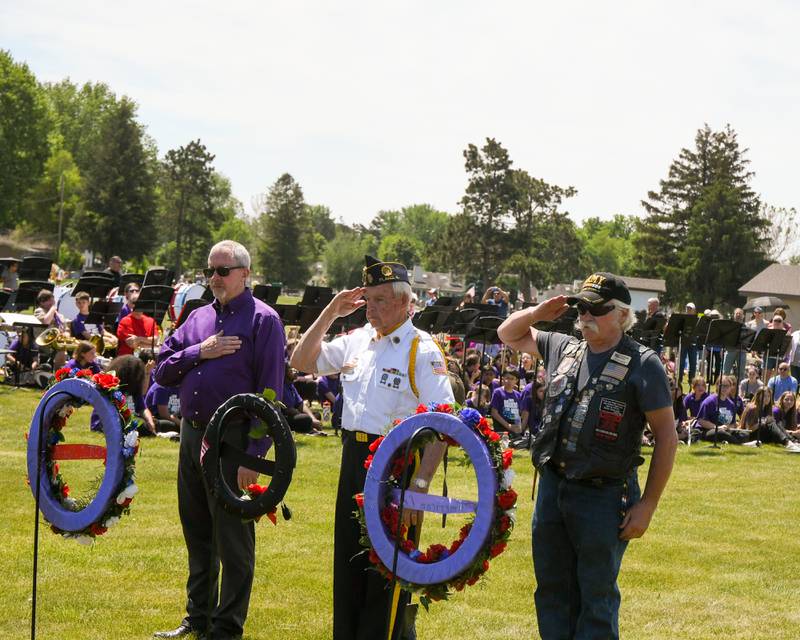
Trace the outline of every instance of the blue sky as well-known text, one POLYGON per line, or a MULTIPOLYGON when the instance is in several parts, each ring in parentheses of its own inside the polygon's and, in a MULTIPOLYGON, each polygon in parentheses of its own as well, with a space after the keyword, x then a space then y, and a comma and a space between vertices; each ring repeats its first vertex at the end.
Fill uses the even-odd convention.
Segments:
POLYGON ((53 2, 0 0, 0 46, 29 65, 40 80, 102 81, 139 103, 139 116, 161 153, 199 137, 216 156, 215 167, 231 179, 234 191, 249 213, 252 200, 286 171, 298 179, 309 203, 327 205, 348 223, 367 222, 380 210, 424 202, 454 213, 466 183, 462 153, 467 144, 495 136, 509 151, 516 166, 553 183, 576 186, 580 194, 566 203, 577 220, 592 215, 641 214, 640 200, 665 177, 669 164, 705 122, 717 129, 730 122, 749 151, 756 191, 771 205, 793 207, 800 205, 794 160, 800 143, 796 113, 800 95, 800 9, 789 2, 547 2, 288 2, 53 2))

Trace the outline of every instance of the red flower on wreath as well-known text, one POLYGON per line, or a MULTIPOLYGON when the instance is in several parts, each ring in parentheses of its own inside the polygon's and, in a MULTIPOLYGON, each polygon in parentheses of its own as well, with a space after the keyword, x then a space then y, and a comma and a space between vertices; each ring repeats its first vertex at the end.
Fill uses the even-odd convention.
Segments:
POLYGON ((507 515, 503 515, 500 519, 498 525, 499 532, 502 534, 509 530, 511 526, 511 518, 507 515))
POLYGON ((363 493, 359 493, 354 496, 354 497, 356 504, 358 508, 363 508, 364 506, 364 495, 363 493))
POLYGON ((107 532, 107 528, 98 523, 93 523, 90 527, 90 532, 96 536, 105 534, 107 532))
POLYGON ((491 547, 490 552, 490 558, 494 558, 503 553, 507 546, 506 542, 500 541, 491 547))
POLYGON ((64 498, 68 497, 69 495, 70 489, 68 485, 64 484, 61 489, 61 493, 64 498))
POLYGON ((416 409, 416 414, 426 413, 428 411, 425 405, 421 404, 419 404, 416 409))
POLYGON ((512 508, 516 503, 517 499, 517 493, 513 489, 509 489, 499 493, 497 498, 498 504, 503 510, 508 510, 512 508))
POLYGON ((370 444, 368 448, 370 452, 371 453, 375 453, 378 448, 383 440, 385 438, 382 436, 380 437, 379 437, 371 443, 370 444))
POLYGON ((372 463, 373 457, 370 453, 364 461, 363 465, 366 470, 370 469, 372 463))
POLYGON ((104 373, 100 373, 92 375, 92 380, 99 386, 105 389, 112 389, 118 386, 120 381, 116 376, 110 374, 104 373))
POLYGON ((83 369, 78 371, 75 375, 76 378, 90 378, 94 375, 90 369, 83 369))
POLYGON ((72 371, 69 367, 64 367, 59 369, 55 372, 55 377, 56 381, 60 381, 72 371))
POLYGON ((492 430, 489 431, 485 433, 485 435, 491 442, 496 442, 500 440, 501 436, 496 432, 492 430))
POLYGON ((513 461, 513 449, 506 449, 502 454, 502 463, 504 469, 508 469, 511 465, 513 461))
POLYGON ((251 497, 256 497, 260 495, 266 491, 268 487, 255 484, 251 484, 247 486, 246 491, 251 497))
POLYGON ((437 404, 434 411, 442 413, 451 414, 453 413, 453 409, 451 405, 447 404, 437 404))

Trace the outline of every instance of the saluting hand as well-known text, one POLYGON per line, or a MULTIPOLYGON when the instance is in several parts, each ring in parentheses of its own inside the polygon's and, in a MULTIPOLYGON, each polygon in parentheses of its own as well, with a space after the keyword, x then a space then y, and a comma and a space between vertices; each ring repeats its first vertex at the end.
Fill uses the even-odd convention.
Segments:
POLYGON ((553 321, 560 317, 569 307, 566 302, 567 296, 560 295, 546 300, 535 307, 531 314, 532 323, 542 321, 553 321))
POLYGON ((200 355, 201 359, 211 359, 229 355, 237 351, 241 346, 241 339, 236 336, 224 336, 224 331, 220 330, 219 332, 205 339, 200 346, 200 355))
POLYGON ((365 291, 365 287, 358 287, 353 289, 339 291, 329 305, 330 310, 338 317, 342 317, 347 316, 366 304, 363 295, 365 291))

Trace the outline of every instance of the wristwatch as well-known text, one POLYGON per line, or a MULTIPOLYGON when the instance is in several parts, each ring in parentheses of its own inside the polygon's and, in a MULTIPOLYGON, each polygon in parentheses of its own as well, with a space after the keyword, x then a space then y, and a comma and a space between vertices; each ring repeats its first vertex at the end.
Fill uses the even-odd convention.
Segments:
POLYGON ((422 479, 424 478, 415 478, 414 482, 414 486, 420 489, 427 489, 429 485, 429 481, 422 479))

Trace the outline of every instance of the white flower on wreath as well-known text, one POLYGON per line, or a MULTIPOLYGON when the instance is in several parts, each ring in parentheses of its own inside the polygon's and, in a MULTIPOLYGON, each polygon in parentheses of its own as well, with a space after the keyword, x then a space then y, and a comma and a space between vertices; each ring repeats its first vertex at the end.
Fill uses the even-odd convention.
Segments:
POLYGON ((116 502, 121 505, 126 500, 133 497, 138 492, 138 488, 135 484, 131 484, 124 489, 116 498, 116 502))
POLYGON ((134 448, 138 441, 138 433, 136 429, 132 429, 130 432, 125 435, 124 446, 130 448, 134 448))
POLYGON ((116 516, 112 516, 107 519, 103 524, 104 527, 108 529, 116 525, 120 520, 120 518, 116 516))
POLYGON ((514 470, 509 468, 509 469, 504 470, 503 474, 503 478, 501 484, 501 488, 505 490, 511 488, 515 474, 514 470))
POLYGON ((68 496, 63 499, 62 504, 64 507, 70 510, 75 511, 77 507, 77 501, 72 498, 68 496))

